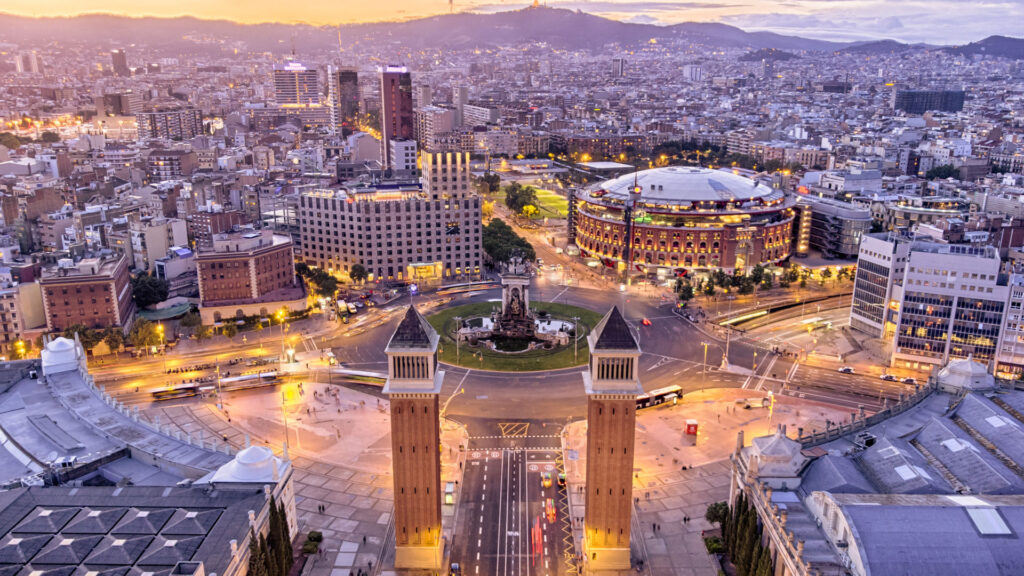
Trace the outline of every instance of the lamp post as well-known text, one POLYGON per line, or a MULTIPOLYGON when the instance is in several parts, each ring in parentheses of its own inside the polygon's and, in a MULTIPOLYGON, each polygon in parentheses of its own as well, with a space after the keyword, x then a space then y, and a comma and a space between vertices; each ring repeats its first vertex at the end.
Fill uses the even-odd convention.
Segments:
POLYGON ((455 315, 454 319, 456 324, 455 339, 457 355, 457 364, 460 360, 460 338, 459 333, 461 329, 461 317, 455 315))
POLYGON ((704 384, 706 380, 707 374, 707 355, 709 342, 705 341, 700 342, 702 343, 704 349, 704 353, 702 369, 703 373, 701 383, 701 392, 703 392, 704 384))
POLYGON ((579 332, 579 319, 578 315, 571 318, 573 320, 573 324, 574 356, 574 362, 578 361, 578 340, 580 335, 579 332))
POLYGON ((162 323, 159 323, 156 328, 158 333, 160 337, 160 346, 162 351, 163 357, 163 365, 164 373, 167 374, 166 361, 166 351, 164 347, 165 342, 165 338, 164 327, 162 323))
POLYGON ((217 405, 218 409, 223 410, 222 392, 221 385, 221 376, 220 367, 219 363, 220 355, 216 355, 216 373, 217 395, 217 405))

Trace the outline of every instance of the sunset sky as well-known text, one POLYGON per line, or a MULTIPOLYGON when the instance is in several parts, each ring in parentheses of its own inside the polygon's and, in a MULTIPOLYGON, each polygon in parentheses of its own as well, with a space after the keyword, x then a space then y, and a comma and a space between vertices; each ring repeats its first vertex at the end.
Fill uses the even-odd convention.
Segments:
MULTIPOLYGON (((583 10, 587 12, 626 21, 661 24, 689 21, 716 21, 735 25, 748 30, 766 30, 808 37, 842 40, 892 38, 904 41, 943 44, 961 43, 979 39, 992 34, 1024 36, 1024 0, 778 0, 548 0, 549 6, 583 10)), ((178 0, 174 2, 137 0, 5 0, 0 5, 0 12, 36 16, 56 16, 98 12, 139 16, 172 16, 189 15, 210 19, 225 19, 243 22, 302 22, 314 24, 331 24, 404 19, 448 13, 448 0, 383 0, 376 2, 349 0, 307 0, 299 2, 282 2, 278 0, 178 0)), ((454 0, 455 11, 471 10, 489 12, 521 8, 529 3, 497 0, 454 0)))

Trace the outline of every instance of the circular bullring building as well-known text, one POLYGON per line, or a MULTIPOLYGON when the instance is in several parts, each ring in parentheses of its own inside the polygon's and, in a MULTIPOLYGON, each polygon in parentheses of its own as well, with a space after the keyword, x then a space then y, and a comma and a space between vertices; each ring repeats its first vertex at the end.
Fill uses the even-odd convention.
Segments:
POLYGON ((576 243, 583 256, 599 258, 608 266, 622 267, 628 258, 625 213, 628 203, 632 202, 632 261, 637 270, 650 273, 652 267, 699 269, 743 270, 758 264, 767 265, 776 263, 790 256, 796 210, 792 199, 783 192, 729 171, 690 167, 667 167, 642 171, 597 183, 577 193, 572 221, 576 243))

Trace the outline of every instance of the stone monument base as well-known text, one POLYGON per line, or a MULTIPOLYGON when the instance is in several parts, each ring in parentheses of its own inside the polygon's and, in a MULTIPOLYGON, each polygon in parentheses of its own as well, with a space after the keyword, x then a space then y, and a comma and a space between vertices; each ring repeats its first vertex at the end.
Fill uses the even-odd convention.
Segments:
POLYGON ((394 565, 396 569, 421 569, 437 571, 443 569, 443 543, 439 542, 437 546, 396 546, 395 563, 394 565))

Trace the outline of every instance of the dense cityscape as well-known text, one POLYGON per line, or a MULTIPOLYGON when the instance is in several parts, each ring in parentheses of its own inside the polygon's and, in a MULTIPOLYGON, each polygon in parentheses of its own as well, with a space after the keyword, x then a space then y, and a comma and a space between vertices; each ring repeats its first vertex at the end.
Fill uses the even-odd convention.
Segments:
POLYGON ((0 14, 0 121, 0 575, 372 576, 398 574, 553 576, 595 574, 786 576, 1024 574, 1024 166, 1024 39, 993 35, 970 43, 825 40, 748 30, 713 22, 652 25, 535 4, 490 13, 469 11, 398 21, 322 26, 100 15, 40 18, 0 14))

